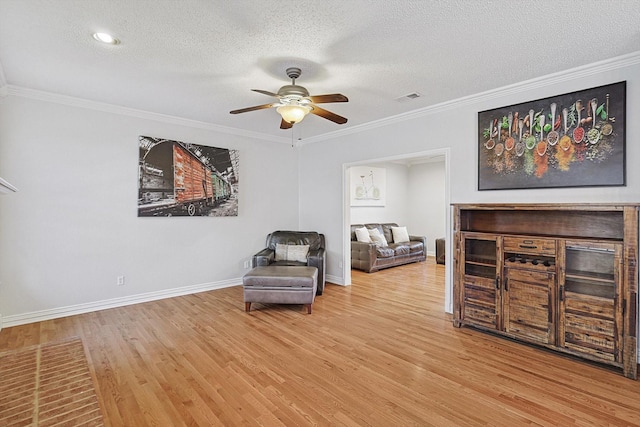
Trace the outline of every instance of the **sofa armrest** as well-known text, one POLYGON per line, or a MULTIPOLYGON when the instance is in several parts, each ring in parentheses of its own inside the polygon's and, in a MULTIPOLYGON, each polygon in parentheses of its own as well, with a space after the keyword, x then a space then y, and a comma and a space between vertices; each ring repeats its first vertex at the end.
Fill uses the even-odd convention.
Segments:
POLYGON ((355 241, 351 241, 351 267, 368 272, 370 272, 375 263, 377 256, 377 248, 375 244, 355 241))
POLYGON ((423 246, 424 253, 426 254, 427 248, 427 240, 426 236, 418 236, 410 235, 409 237, 410 241, 415 241, 422 242, 423 246))
POLYGON ((265 248, 253 256, 252 267, 263 266, 267 266, 273 262, 275 258, 275 251, 269 248, 265 248))

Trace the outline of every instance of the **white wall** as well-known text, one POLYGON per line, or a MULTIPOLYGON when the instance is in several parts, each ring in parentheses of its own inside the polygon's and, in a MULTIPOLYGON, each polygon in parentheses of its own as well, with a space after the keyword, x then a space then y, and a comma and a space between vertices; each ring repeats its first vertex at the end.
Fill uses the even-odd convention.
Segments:
POLYGON ((178 120, 156 120, 10 95, 0 100, 0 175, 19 189, 17 193, 0 196, 0 312, 7 326, 108 306, 237 284, 244 273, 243 262, 264 246, 265 235, 276 228, 296 229, 298 225, 298 151, 289 145, 217 132, 206 127, 175 124, 178 120), (239 215, 235 217, 213 218, 203 217, 137 218, 138 135, 150 135, 199 144, 240 150, 239 215), (117 286, 115 278, 125 275, 125 286, 117 286))
MULTIPOLYGON (((640 169, 634 166, 640 162, 640 121, 632 119, 640 115, 640 54, 576 69, 563 74, 544 77, 500 90, 436 106, 395 120, 391 119, 337 133, 331 138, 316 142, 309 141, 300 148, 300 221, 303 228, 322 229, 327 237, 328 259, 327 265, 328 275, 348 282, 344 264, 348 224, 344 224, 344 193, 343 170, 345 165, 433 150, 449 150, 447 159, 450 201, 454 203, 497 202, 640 202, 640 169), (476 137, 478 112, 485 110, 617 82, 627 80, 627 106, 626 141, 627 185, 623 187, 484 191, 477 191, 476 137), (323 211, 316 210, 314 201, 323 200, 323 211), (324 186, 318 187, 317 182, 325 182, 324 186)), ((451 310, 451 262, 447 262, 446 310, 451 310)), ((450 257, 451 230, 447 230, 447 253, 450 257)))
POLYGON ((427 236, 427 251, 429 255, 435 255, 435 238, 446 237, 446 217, 448 210, 445 201, 445 190, 446 186, 445 165, 443 161, 415 164, 409 166, 408 173, 407 190, 408 194, 407 203, 407 227, 411 234, 427 236))

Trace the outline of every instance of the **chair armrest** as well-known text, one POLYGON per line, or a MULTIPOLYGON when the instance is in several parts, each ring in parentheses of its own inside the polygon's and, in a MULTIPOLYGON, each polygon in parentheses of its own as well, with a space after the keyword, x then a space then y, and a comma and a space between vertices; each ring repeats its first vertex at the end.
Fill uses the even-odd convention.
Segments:
POLYGON ((265 248, 253 256, 252 267, 263 266, 267 266, 273 262, 275 258, 275 251, 269 248, 265 248))
POLYGON ((308 254, 308 258, 307 263, 308 266, 319 267, 323 264, 325 255, 325 251, 324 248, 320 248, 316 250, 310 250, 308 254))
POLYGON ((316 250, 310 250, 308 254, 307 261, 307 266, 312 267, 316 267, 318 271, 317 283, 317 295, 322 295, 323 293, 326 279, 325 274, 326 267, 325 248, 320 248, 316 250))

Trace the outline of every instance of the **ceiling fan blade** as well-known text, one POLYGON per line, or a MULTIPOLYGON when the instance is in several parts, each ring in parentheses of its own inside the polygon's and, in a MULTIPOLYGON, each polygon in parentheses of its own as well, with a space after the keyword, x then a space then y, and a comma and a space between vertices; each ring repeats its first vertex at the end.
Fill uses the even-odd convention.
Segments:
POLYGON ((338 124, 343 124, 347 122, 347 118, 338 115, 334 113, 314 105, 313 106, 310 112, 314 114, 334 122, 338 124))
POLYGON ((293 124, 292 124, 288 122, 283 119, 281 120, 280 129, 287 129, 292 128, 293 124))
POLYGON ((272 104, 262 104, 264 105, 260 105, 241 109, 230 111, 230 114, 236 114, 259 110, 263 109, 270 108, 274 105, 272 104))
POLYGON ((278 98, 280 98, 281 97, 277 94, 264 90, 257 89, 253 89, 251 90, 265 95, 266 95, 278 98))
POLYGON ((323 103, 344 102, 348 102, 348 98, 341 94, 338 93, 334 94, 330 94, 310 96, 309 99, 314 103, 323 103))

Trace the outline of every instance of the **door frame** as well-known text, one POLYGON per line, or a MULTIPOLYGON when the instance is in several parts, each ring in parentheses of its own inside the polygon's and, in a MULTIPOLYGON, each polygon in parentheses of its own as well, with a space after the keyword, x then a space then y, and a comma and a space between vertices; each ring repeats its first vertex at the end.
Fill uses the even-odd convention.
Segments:
POLYGON ((380 163, 429 157, 444 157, 445 171, 445 223, 446 230, 445 237, 445 306, 444 308, 447 313, 453 313, 453 301, 452 297, 453 291, 452 287, 453 281, 452 257, 451 242, 453 241, 452 218, 452 209, 450 205, 450 147, 431 150, 378 158, 372 158, 353 162, 343 163, 342 167, 343 209, 343 222, 342 226, 343 234, 342 238, 343 244, 343 255, 342 264, 344 285, 351 285, 351 273, 350 220, 351 216, 350 211, 350 178, 349 169, 353 166, 357 166, 375 163, 380 163))

